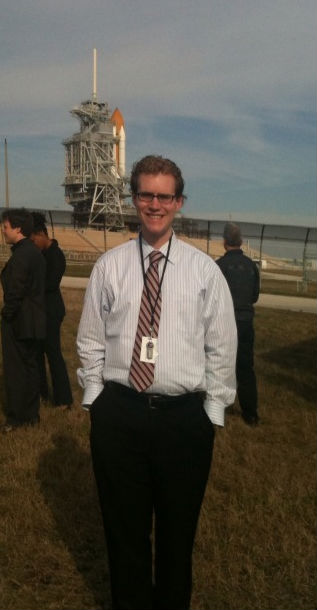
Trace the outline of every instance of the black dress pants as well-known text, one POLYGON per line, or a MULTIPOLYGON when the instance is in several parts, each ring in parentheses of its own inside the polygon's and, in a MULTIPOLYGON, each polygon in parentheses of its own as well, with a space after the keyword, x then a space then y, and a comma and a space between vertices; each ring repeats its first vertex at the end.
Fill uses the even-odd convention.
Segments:
POLYGON ((53 398, 55 406, 62 405, 71 405, 73 401, 71 388, 68 373, 61 349, 60 330, 62 319, 51 316, 47 318, 46 338, 41 343, 41 348, 39 352, 38 361, 40 373, 40 390, 42 398, 48 399, 48 385, 45 362, 45 353, 47 357, 52 382, 53 398))
POLYGON ((242 413, 248 416, 257 416, 257 387, 256 378, 254 370, 254 358, 253 354, 254 346, 254 329, 252 320, 246 321, 237 320, 238 344, 236 368, 237 386, 237 393, 242 413))
POLYGON ((191 588, 191 561, 194 538, 201 505, 210 468, 213 447, 214 429, 203 407, 204 397, 199 394, 190 394, 169 403, 162 400, 150 400, 141 394, 109 381, 91 407, 91 449, 108 550, 113 604, 113 610, 187 610, 190 604, 191 588), (151 538, 153 515, 154 519, 154 569, 152 573, 152 545, 151 538))
POLYGON ((39 341, 35 339, 17 339, 15 335, 11 324, 2 319, 1 324, 1 331, 3 362, 3 371, 7 402, 5 407, 6 423, 15 426, 20 426, 26 424, 33 424, 39 421, 40 395, 40 386, 38 366, 37 360, 39 347, 39 341))

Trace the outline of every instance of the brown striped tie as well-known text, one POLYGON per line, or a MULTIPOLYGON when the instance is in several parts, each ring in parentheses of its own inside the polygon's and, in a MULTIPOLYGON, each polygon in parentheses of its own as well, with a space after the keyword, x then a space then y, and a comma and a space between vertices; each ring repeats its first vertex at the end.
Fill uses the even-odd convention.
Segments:
POLYGON ((158 333, 161 309, 161 294, 158 295, 159 287, 159 283, 158 262, 165 256, 159 251, 154 251, 149 254, 150 261, 148 269, 146 273, 146 285, 144 284, 140 307, 138 323, 129 376, 129 380, 136 390, 140 392, 145 390, 153 383, 154 377, 154 364, 140 361, 141 345, 143 336, 149 336, 151 323, 151 309, 154 310, 153 331, 153 336, 157 337, 158 333), (151 300, 152 308, 151 307, 148 300, 148 293, 151 300), (146 286, 149 288, 147 293, 146 286))

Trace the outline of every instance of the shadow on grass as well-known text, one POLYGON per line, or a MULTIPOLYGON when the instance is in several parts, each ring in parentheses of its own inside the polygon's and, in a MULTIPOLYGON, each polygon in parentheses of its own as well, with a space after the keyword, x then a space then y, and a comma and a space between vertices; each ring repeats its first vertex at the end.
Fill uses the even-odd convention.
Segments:
POLYGON ((84 451, 73 437, 64 435, 54 435, 52 439, 54 443, 54 447, 42 453, 39 460, 37 476, 40 481, 41 490, 55 520, 58 533, 73 558, 78 571, 84 579, 95 600, 96 608, 106 609, 110 607, 110 588, 103 529, 96 490, 92 471, 90 455, 84 451))
MULTIPOLYGON (((1 420, 5 421, 6 413, 6 402, 5 385, 5 381, 4 377, 3 372, 1 372, 0 377, 0 410, 1 420)), ((0 365, 2 368, 2 364, 0 361, 0 365)))
POLYGON ((267 352, 260 354, 259 358, 271 364, 276 364, 281 368, 277 373, 267 375, 264 370, 262 373, 268 380, 277 382, 281 387, 283 385, 306 400, 315 404, 317 388, 316 377, 316 365, 317 347, 316 338, 313 337, 294 344, 271 350, 267 352))

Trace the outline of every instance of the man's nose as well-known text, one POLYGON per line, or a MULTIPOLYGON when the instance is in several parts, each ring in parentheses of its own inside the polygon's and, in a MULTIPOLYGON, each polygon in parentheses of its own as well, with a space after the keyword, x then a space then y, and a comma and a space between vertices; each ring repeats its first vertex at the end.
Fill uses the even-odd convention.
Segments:
POLYGON ((161 204, 160 203, 156 195, 154 195, 152 201, 150 205, 152 206, 150 207, 154 207, 156 208, 160 207, 161 204))

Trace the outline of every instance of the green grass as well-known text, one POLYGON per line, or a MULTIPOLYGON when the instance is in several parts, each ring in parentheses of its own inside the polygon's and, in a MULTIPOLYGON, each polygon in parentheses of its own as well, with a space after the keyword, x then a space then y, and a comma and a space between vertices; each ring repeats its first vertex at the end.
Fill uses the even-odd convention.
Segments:
MULTIPOLYGON (((227 415, 225 429, 217 431, 212 470, 203 505, 194 549, 192 610, 313 610, 316 606, 316 510, 315 415, 316 393, 316 319, 315 315, 256 308, 256 358, 261 424, 255 429, 248 428, 240 418, 239 408, 236 404, 227 415)), ((110 608, 109 581, 102 527, 89 453, 89 418, 79 407, 81 391, 76 382, 77 357, 75 347, 75 338, 82 305, 83 290, 63 290, 68 311, 63 327, 63 348, 70 374, 75 398, 74 410, 67 412, 41 407, 41 424, 33 429, 23 429, 1 438, 0 453, 0 608, 8 610, 98 610, 110 608)))
MULTIPOLYGON (((316 282, 309 282, 307 286, 307 290, 303 291, 301 287, 300 279, 294 275, 294 281, 291 280, 271 279, 263 277, 261 281, 261 293, 292 296, 302 296, 308 298, 316 298, 316 282)), ((83 277, 88 278, 93 267, 93 263, 81 263, 79 264, 68 262, 65 275, 75 277, 83 277)), ((280 270, 279 275, 282 274, 280 270)))

